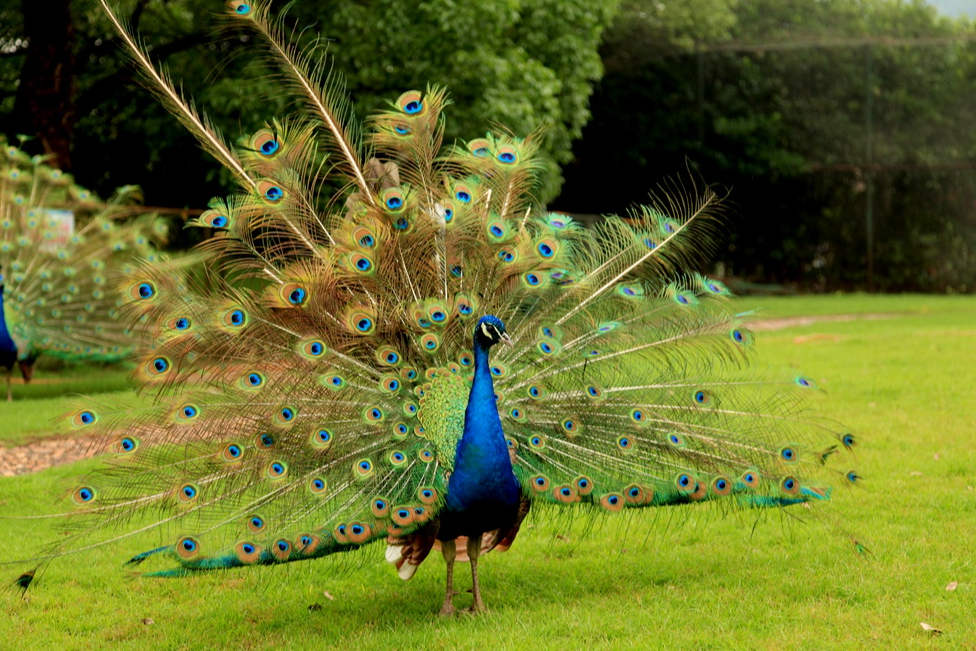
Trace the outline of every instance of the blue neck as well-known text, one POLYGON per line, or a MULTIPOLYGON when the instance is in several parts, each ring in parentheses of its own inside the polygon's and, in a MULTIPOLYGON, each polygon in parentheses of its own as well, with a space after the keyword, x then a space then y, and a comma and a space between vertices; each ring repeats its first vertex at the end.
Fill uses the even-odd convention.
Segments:
POLYGON ((515 505, 519 498, 519 487, 513 471, 506 441, 497 409, 488 358, 488 351, 475 340, 474 351, 475 373, 466 409, 463 435, 458 445, 454 469, 449 481, 447 505, 450 510, 461 511, 475 503, 490 503, 504 505, 515 505))
POLYGON ((17 352, 16 346, 9 333, 4 313, 4 290, 0 287, 0 352, 13 353, 17 352))

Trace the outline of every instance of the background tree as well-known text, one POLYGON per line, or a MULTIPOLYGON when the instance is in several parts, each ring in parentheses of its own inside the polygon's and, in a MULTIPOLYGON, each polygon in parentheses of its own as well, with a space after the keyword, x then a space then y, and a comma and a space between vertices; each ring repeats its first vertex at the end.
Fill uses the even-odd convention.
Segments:
POLYGON ((788 3, 771 0, 694 0, 683 4, 634 0, 626 5, 606 36, 601 50, 607 70, 592 100, 594 115, 575 151, 577 161, 565 170, 569 181, 556 206, 586 212, 617 211, 642 198, 657 179, 677 172, 688 160, 707 181, 730 187, 737 207, 721 262, 727 271, 756 281, 797 283, 814 288, 867 286, 865 208, 870 192, 874 211, 874 284, 877 289, 974 290, 976 270, 970 263, 976 251, 976 135, 967 116, 976 101, 976 77, 973 73, 976 32, 970 23, 943 18, 922 2, 836 0, 788 3), (711 17, 703 23, 681 18, 683 14, 711 17))
MULTIPOLYGON (((544 123, 549 126, 543 152, 551 174, 539 197, 546 201, 557 195, 561 182, 560 165, 571 158, 571 144, 589 117, 588 102, 593 82, 603 73, 597 47, 618 0, 486 0, 476 3, 432 0, 419 3, 379 0, 366 3, 335 1, 293 4, 285 21, 307 27, 301 38, 327 37, 335 69, 345 77, 359 114, 372 110, 407 90, 435 83, 447 86, 456 104, 448 113, 447 136, 470 139, 482 135, 491 122, 501 123, 522 134, 544 123)), ((37 151, 55 151, 54 140, 46 135, 51 125, 69 114, 68 151, 57 156, 64 166, 75 160, 74 172, 79 181, 102 192, 124 183, 142 184, 149 204, 203 206, 210 197, 228 191, 227 180, 148 93, 134 88, 132 69, 118 58, 115 38, 95 3, 56 1, 66 11, 74 38, 62 40, 76 63, 72 77, 75 92, 67 92, 63 109, 43 117, 24 108, 34 101, 33 68, 27 67, 40 43, 24 9, 2 8, 5 26, 0 45, 0 112, 3 133, 42 136, 28 146, 37 151)), ((209 0, 130 0, 119 3, 152 51, 231 139, 249 132, 285 109, 290 99, 281 93, 274 75, 262 75, 247 35, 225 25, 216 14, 224 7, 209 0), (226 30, 215 46, 210 37, 222 24, 226 30)), ((25 6, 46 4, 25 0, 25 6)))

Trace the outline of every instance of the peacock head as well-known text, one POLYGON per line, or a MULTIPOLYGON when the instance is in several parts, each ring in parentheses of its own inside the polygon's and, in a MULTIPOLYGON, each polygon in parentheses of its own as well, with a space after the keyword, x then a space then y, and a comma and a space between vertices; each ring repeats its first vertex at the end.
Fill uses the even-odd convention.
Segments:
POLYGON ((510 346, 514 345, 506 331, 503 322, 497 317, 493 315, 487 315, 480 318, 475 327, 474 338, 475 344, 487 349, 500 342, 510 346))

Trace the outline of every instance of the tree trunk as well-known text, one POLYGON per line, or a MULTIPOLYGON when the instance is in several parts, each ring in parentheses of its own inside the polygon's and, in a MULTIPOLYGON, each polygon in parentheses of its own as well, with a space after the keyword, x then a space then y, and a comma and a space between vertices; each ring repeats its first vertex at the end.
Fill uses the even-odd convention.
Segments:
POLYGON ((76 116, 74 108, 75 59, 73 49, 74 28, 70 10, 70 0, 22 0, 25 34, 28 40, 28 47, 22 73, 17 103, 26 109, 33 132, 40 137, 46 153, 54 155, 48 164, 66 170, 71 170, 71 147, 76 116))

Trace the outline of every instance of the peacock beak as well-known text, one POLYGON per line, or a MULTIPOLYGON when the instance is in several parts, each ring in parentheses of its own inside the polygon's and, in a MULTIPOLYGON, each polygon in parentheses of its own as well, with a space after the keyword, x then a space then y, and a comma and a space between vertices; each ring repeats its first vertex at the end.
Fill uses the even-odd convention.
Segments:
POLYGON ((513 347, 514 345, 513 341, 510 336, 506 333, 502 333, 501 338, 502 343, 509 347, 513 347))

